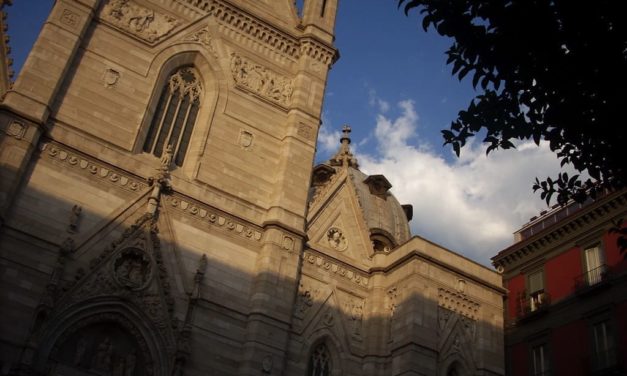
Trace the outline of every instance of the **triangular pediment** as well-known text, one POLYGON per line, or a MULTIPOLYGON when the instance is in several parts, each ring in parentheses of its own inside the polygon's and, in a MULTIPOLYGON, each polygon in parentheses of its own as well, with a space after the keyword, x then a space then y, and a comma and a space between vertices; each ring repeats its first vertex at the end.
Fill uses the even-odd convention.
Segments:
POLYGON ((355 329, 347 321, 348 320, 345 310, 350 305, 350 301, 346 299, 342 299, 336 290, 329 286, 321 283, 314 283, 310 286, 317 286, 319 293, 319 300, 314 305, 308 314, 300 327, 301 335, 306 338, 311 338, 320 337, 322 333, 330 334, 335 338, 340 340, 343 344, 343 348, 349 348, 351 341, 351 336, 355 329))
POLYGON ((341 174, 335 179, 331 178, 327 183, 329 187, 324 186, 318 189, 323 190, 310 215, 307 230, 309 240, 309 246, 323 253, 353 265, 366 265, 373 252, 370 237, 370 232, 365 221, 354 189, 350 180, 346 178, 346 174, 341 174))
POLYGON ((439 357, 441 362, 452 357, 462 360, 466 367, 474 368, 475 361, 474 350, 477 347, 475 343, 477 322, 474 320, 439 306, 438 311, 439 331, 439 345, 438 343, 439 357))
POLYGON ((153 328, 164 341, 166 352, 173 353, 176 349, 176 342, 178 322, 174 317, 174 300, 171 289, 171 272, 166 265, 160 239, 160 228, 167 229, 164 210, 160 215, 150 213, 145 199, 133 202, 123 211, 116 213, 115 218, 91 236, 89 240, 82 244, 74 244, 72 240, 67 241, 66 260, 62 262, 68 264, 68 270, 58 269, 70 282, 59 284, 53 299, 47 300, 53 304, 47 304, 45 319, 33 334, 41 339, 54 323, 63 322, 83 307, 92 307, 102 303, 127 306, 129 311, 136 312, 147 327, 153 328))

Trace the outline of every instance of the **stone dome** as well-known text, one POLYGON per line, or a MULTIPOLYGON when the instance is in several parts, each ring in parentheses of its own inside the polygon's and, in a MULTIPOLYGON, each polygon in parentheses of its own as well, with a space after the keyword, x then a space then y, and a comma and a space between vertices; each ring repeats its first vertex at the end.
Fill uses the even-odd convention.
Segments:
POLYGON ((409 225, 413 213, 411 205, 401 205, 389 190, 392 186, 383 175, 368 175, 360 171, 356 158, 352 154, 349 147, 350 141, 349 134, 350 128, 345 125, 340 150, 331 159, 315 167, 313 174, 313 187, 325 185, 334 180, 334 176, 344 176, 343 172, 346 171, 346 183, 352 187, 362 212, 364 221, 370 232, 370 237, 376 251, 387 252, 410 239, 411 235, 409 225))
POLYGON ((383 175, 367 175, 355 168, 349 166, 348 174, 355 189, 356 194, 366 222, 371 233, 373 242, 377 240, 382 241, 386 238, 392 242, 388 245, 393 247, 408 241, 411 235, 408 221, 411 219, 411 205, 401 205, 394 195, 389 192, 391 185, 383 175))

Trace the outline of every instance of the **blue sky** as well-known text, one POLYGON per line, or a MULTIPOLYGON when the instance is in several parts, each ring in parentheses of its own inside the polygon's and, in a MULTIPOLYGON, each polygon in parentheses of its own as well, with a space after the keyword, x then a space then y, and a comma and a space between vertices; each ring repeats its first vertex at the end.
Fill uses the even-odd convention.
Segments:
MULTIPOLYGON (((451 67, 446 65, 445 52, 452 42, 430 30, 427 34, 422 30, 418 13, 413 11, 408 18, 396 6, 397 0, 341 0, 336 25, 336 43, 342 58, 331 68, 323 111, 323 124, 319 137, 317 163, 326 160, 338 147, 340 130, 343 124, 351 125, 354 150, 365 173, 384 174, 393 185, 392 190, 403 204, 408 203, 414 205, 414 218, 411 223, 412 234, 422 236, 488 266, 489 258, 512 243, 512 233, 546 206, 539 197, 531 192, 531 182, 535 176, 542 178, 555 175, 559 167, 558 161, 545 144, 538 147, 529 143, 519 142, 517 151, 495 152, 486 158, 484 146, 476 141, 463 149, 461 158, 456 158, 450 147, 443 147, 440 134, 476 94, 468 78, 461 82, 450 75, 451 67)), ((12 51, 16 70, 21 66, 52 5, 53 0, 17 0, 7 9, 12 51)))

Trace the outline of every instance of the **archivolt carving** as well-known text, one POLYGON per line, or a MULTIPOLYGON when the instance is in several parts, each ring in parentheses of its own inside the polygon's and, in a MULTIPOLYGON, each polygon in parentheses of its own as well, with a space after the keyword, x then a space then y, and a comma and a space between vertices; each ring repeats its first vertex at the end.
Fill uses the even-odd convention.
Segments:
POLYGON ((105 20, 122 29, 144 40, 151 42, 155 42, 171 32, 175 27, 179 25, 179 21, 170 16, 159 13, 147 8, 134 3, 130 0, 110 0, 103 9, 101 17, 105 20))
POLYGON ((290 105, 293 87, 292 80, 278 74, 270 70, 244 58, 235 53, 231 53, 231 70, 233 78, 236 84, 266 98, 270 99, 283 105, 290 105))
POLYGON ((162 257, 155 218, 150 214, 143 214, 135 223, 125 230, 121 237, 114 241, 103 250, 99 256, 90 262, 91 273, 83 278, 74 288, 67 293, 65 305, 76 303, 95 297, 112 296, 122 297, 142 308, 151 319, 156 327, 163 330, 176 326, 176 322, 173 318, 174 299, 171 295, 171 289, 168 276, 162 257), (153 276, 156 276, 157 284, 153 283, 153 276))
POLYGON ((155 373, 155 365, 146 340, 137 328, 120 314, 111 312, 96 314, 81 320, 63 333, 56 341, 48 357, 59 361, 63 364, 85 370, 90 370, 97 374, 103 374, 125 376, 134 376, 139 374, 149 376, 155 373))
POLYGON ((145 189, 147 185, 129 177, 123 175, 119 172, 113 171, 99 164, 68 149, 62 148, 60 145, 51 143, 43 143, 40 149, 42 151, 41 156, 46 158, 58 160, 66 163, 73 168, 87 176, 95 176, 104 181, 131 191, 140 191, 145 189))

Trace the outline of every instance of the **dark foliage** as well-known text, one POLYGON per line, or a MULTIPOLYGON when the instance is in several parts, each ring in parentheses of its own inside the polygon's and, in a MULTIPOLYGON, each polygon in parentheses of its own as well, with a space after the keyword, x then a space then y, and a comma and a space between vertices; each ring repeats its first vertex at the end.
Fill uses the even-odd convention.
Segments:
POLYGON ((582 201, 605 189, 623 188, 627 181, 625 149, 627 132, 623 117, 627 104, 627 24, 624 20, 623 2, 614 0, 579 1, 571 0, 398 0, 398 6, 404 8, 406 14, 414 8, 420 12, 424 30, 434 27, 439 34, 454 38, 454 43, 446 53, 453 72, 460 80, 467 76, 472 77, 472 83, 480 92, 452 123, 450 129, 442 131, 445 144, 451 144, 457 155, 468 139, 479 133, 486 136, 483 141, 489 144, 487 151, 514 148, 513 141, 532 139, 536 144, 545 139, 561 161, 562 166, 570 163, 578 172, 587 172, 590 178, 583 179, 580 175, 568 176, 565 172, 544 181, 536 179, 533 189, 541 191, 541 197, 549 203, 554 194, 561 205, 571 199, 582 201))

